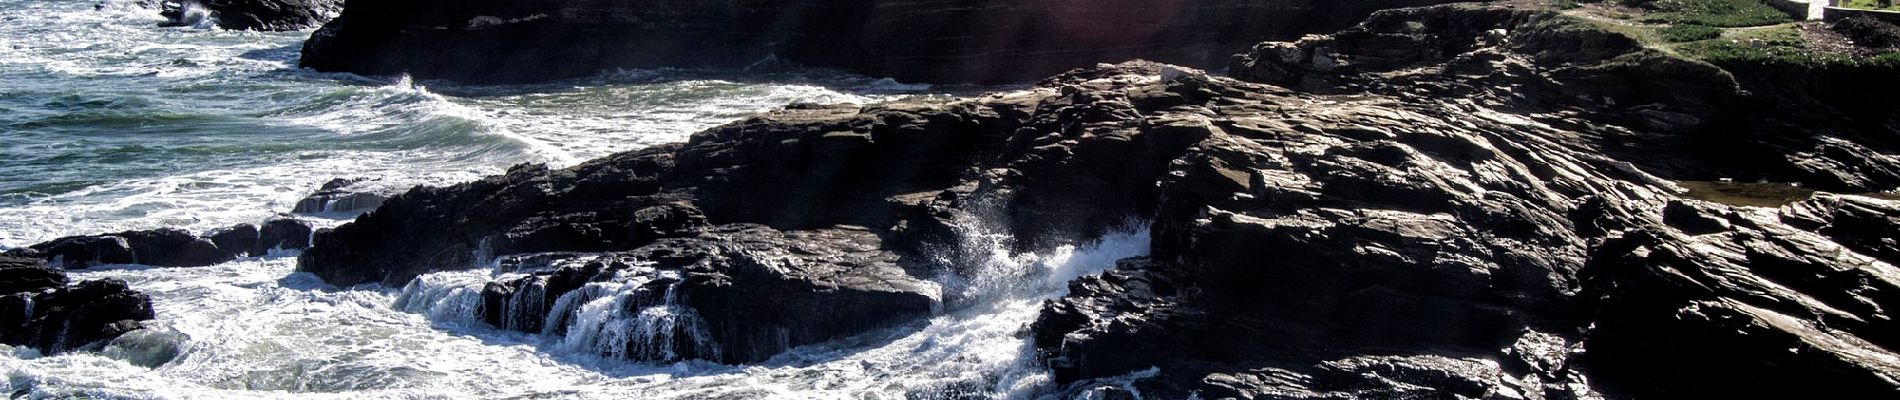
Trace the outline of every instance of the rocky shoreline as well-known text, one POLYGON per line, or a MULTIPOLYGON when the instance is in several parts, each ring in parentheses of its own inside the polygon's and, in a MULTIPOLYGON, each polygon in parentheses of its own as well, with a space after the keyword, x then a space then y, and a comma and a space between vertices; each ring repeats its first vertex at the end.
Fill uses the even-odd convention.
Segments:
MULTIPOLYGON (((1231 78, 1144 60, 1071 70, 1024 89, 953 100, 915 100, 872 105, 797 105, 695 134, 686 142, 615 154, 561 170, 526 164, 475 182, 409 189, 340 228, 315 232, 297 267, 341 288, 370 284, 414 290, 425 274, 485 267, 507 270, 484 285, 472 317, 502 329, 560 334, 563 299, 625 296, 622 312, 665 311, 664 341, 616 342, 601 353, 642 361, 758 362, 788 349, 920 320, 958 302, 934 277, 967 275, 971 250, 959 238, 974 220, 1000 229, 1015 251, 1034 252, 1093 241, 1130 220, 1149 220, 1150 255, 1122 260, 1108 273, 1076 279, 1024 332, 1066 396, 1187 398, 1470 398, 1535 399, 1834 396, 1878 399, 1900 393, 1900 329, 1890 313, 1900 302, 1900 201, 1822 192, 1777 208, 1730 205, 1694 198, 1678 182, 1734 178, 1790 182, 1836 192, 1881 192, 1900 186, 1900 162, 1885 143, 1898 112, 1789 107, 1780 104, 1833 104, 1842 93, 1774 90, 1756 75, 1652 50, 1626 37, 1550 10, 1469 4, 1379 11, 1358 26, 1293 42, 1266 42, 1228 59, 1231 78), (1139 373, 1128 386, 1088 383, 1139 373)), ((150 232, 59 239, 19 253, 69 264, 85 262, 158 262, 150 232)), ((269 235, 238 228, 205 238, 163 232, 165 248, 223 256, 257 249, 269 235)), ((306 46, 306 57, 339 57, 340 27, 421 9, 346 13, 306 46)), ((449 31, 530 29, 531 14, 449 31)), ((51 290, 65 281, 33 278, 30 291, 51 290)))
MULTIPOLYGON (((635 248, 666 240, 725 242, 702 227, 654 229, 639 213, 710 224, 754 223, 789 232, 821 232, 842 225, 868 230, 884 240, 864 242, 900 255, 955 254, 955 222, 979 215, 1011 230, 1021 251, 1087 241, 1128 216, 1153 217, 1154 255, 1072 284, 1070 296, 1048 304, 1033 334, 1061 383, 1111 377, 1159 366, 1158 375, 1135 383, 1148 396, 1314 398, 1399 397, 1450 393, 1467 397, 1573 398, 1786 393, 1814 383, 1869 396, 1891 392, 1897 368, 1886 338, 1896 269, 1880 257, 1900 207, 1888 201, 1825 194, 1779 210, 1735 207, 1686 198, 1672 181, 1751 164, 1760 175, 1866 191, 1889 185, 1892 159, 1815 153, 1776 159, 1723 159, 1791 132, 1777 129, 1808 114, 1739 114, 1755 99, 1721 68, 1648 50, 1626 39, 1549 12, 1478 5, 1388 11, 1338 35, 1261 46, 1235 60, 1236 80, 1162 64, 1132 63, 1072 71, 1030 89, 944 103, 794 107, 698 134, 686 143, 615 155, 562 171, 526 166, 481 182, 406 192, 354 224, 320 236, 302 268, 335 281, 399 283, 426 271, 467 267, 481 248, 498 254, 635 248), (1719 153, 1692 149, 1714 131, 1733 135, 1719 153), (1844 163, 1868 163, 1849 179, 1826 181, 1844 163)), ((956 271, 954 260, 923 268, 956 271)), ((851 304, 849 295, 818 300, 851 304)))

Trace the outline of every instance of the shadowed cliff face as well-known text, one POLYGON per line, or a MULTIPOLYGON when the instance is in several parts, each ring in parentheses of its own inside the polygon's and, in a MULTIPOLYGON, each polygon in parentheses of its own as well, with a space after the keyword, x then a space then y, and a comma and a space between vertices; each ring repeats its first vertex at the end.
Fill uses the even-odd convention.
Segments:
POLYGON ((694 67, 744 67, 770 58, 913 82, 946 83, 1005 83, 1031 81, 1072 68, 1138 58, 1205 67, 1221 65, 1229 55, 1261 41, 1343 28, 1377 9, 1442 2, 1429 0, 1281 1, 1200 0, 1026 1, 912 0, 808 0, 784 2, 749 1, 593 0, 549 2, 392 2, 348 1, 342 16, 319 31, 306 43, 302 65, 320 70, 493 82, 515 82, 579 76, 619 68, 694 67))

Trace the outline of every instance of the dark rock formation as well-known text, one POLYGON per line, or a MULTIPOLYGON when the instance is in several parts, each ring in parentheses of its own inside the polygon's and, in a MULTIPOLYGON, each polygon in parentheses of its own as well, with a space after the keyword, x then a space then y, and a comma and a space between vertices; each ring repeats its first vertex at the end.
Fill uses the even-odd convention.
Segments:
POLYGON ((221 249, 235 256, 248 255, 256 256, 264 254, 260 245, 260 232, 257 226, 252 224, 240 224, 231 227, 215 230, 206 234, 205 238, 221 249))
POLYGON ((136 264, 170 267, 199 267, 227 262, 246 255, 261 256, 273 249, 300 250, 308 248, 314 232, 308 223, 295 219, 282 218, 266 221, 261 229, 251 224, 242 224, 210 231, 203 238, 181 230, 169 228, 98 235, 64 237, 7 252, 10 256, 40 258, 60 268, 81 269, 104 264, 136 264))
POLYGON ((284 218, 270 220, 265 222, 259 232, 259 237, 256 247, 252 249, 253 254, 264 254, 273 249, 296 250, 309 249, 313 230, 308 224, 300 220, 284 218))
MULTIPOLYGON (((580 251, 608 261, 559 264, 560 255, 504 256, 499 264, 528 275, 486 285, 481 319, 509 329, 549 332, 549 293, 576 293, 645 261, 654 263, 630 293, 636 305, 674 304, 691 309, 700 326, 793 308, 834 310, 857 317, 772 322, 789 330, 829 327, 795 337, 806 344, 909 318, 921 296, 904 288, 924 273, 960 273, 968 261, 956 238, 971 220, 988 222, 1026 251, 1085 241, 1132 216, 1152 216, 1150 257, 1123 260, 1106 274, 1071 281, 1068 295, 1049 302, 1028 334, 1063 387, 1148 370, 1131 387, 1159 398, 1398 398, 1794 397, 1820 386, 1854 398, 1892 397, 1900 372, 1891 310, 1899 307, 1900 201, 1824 193, 1782 208, 1733 206, 1689 198, 1673 180, 1741 173, 1860 193, 1893 188, 1900 164, 1866 131, 1805 132, 1795 128, 1819 114, 1759 107, 1765 99, 1721 68, 1643 49, 1631 41, 1550 12, 1467 5, 1390 11, 1335 36, 1259 46, 1235 61, 1236 80, 1148 62, 1098 66, 1058 75, 1033 88, 946 102, 918 101, 865 106, 796 106, 696 134, 686 143, 617 154, 567 169, 519 166, 502 175, 451 187, 412 189, 350 224, 320 234, 299 265, 334 284, 403 284, 426 272, 480 266, 498 255, 580 251), (868 293, 907 299, 895 310, 862 303, 868 293), (1839 149, 1790 156, 1772 151, 1802 144, 1839 149), (901 315, 868 324, 878 312, 901 315)), ((756 344, 770 332, 732 326, 706 329, 716 341, 665 341, 669 357, 754 361, 786 346, 756 344)))
POLYGON ((291 212, 302 214, 337 213, 352 213, 373 210, 387 200, 387 195, 372 191, 361 191, 361 180, 335 179, 324 184, 314 193, 299 201, 291 212))
MULTIPOLYGON (((1883 259, 1898 203, 1861 197, 1823 196, 1778 210, 1735 207, 1681 198, 1677 187, 1651 173, 1691 177, 1744 164, 1797 179, 1841 172, 1834 162, 1797 166, 1817 173, 1775 171, 1784 161, 1686 150, 1682 146, 1733 119, 1809 117, 1790 110, 1767 116, 1736 116, 1750 101, 1722 70, 1645 51, 1631 42, 1548 13, 1490 8, 1436 7, 1385 12, 1339 35, 1263 45, 1236 59, 1236 76, 1338 95, 1296 102, 1270 96, 1259 106, 1212 105, 1161 111, 1212 114, 1225 133, 1197 146, 1162 183, 1152 258, 1126 262, 1111 273, 1074 282, 1069 296, 1048 305, 1034 336, 1061 382, 1107 377, 1159 366, 1161 375, 1136 384, 1150 395, 1214 398, 1398 398, 1444 396, 1509 398, 1795 396, 1818 384, 1859 399, 1892 396, 1899 373, 1889 315, 1899 271, 1883 259)), ((1875 165, 1829 185, 1868 191, 1892 163, 1875 158, 1875 165)), ((1725 137, 1734 147, 1758 146, 1782 132, 1770 126, 1725 137)), ((1271 93, 1239 82, 1211 80, 1212 92, 1271 93)))
POLYGON ((1234 59, 1231 69, 1238 78, 1323 93, 1377 93, 1404 97, 1426 95, 1467 98, 1486 107, 1515 112, 1572 115, 1583 134, 1603 137, 1593 151, 1642 164, 1645 170, 1671 179, 1800 182, 1821 189, 1862 192, 1900 186, 1900 173, 1890 155, 1874 148, 1891 148, 1892 121, 1900 121, 1900 100, 1862 95, 1869 88, 1900 88, 1900 77, 1890 68, 1812 68, 1806 65, 1743 62, 1717 66, 1647 50, 1634 40, 1580 21, 1540 17, 1547 13, 1504 9, 1469 10, 1453 15, 1422 8, 1381 12, 1358 27, 1293 43, 1265 43, 1234 59), (1608 130, 1592 128, 1591 122, 1615 124, 1608 130))
POLYGON ((540 333, 553 321, 558 332, 567 332, 568 324, 577 323, 574 309, 555 310, 562 296, 591 296, 577 290, 588 282, 612 282, 634 285, 623 293, 636 299, 626 313, 634 314, 653 307, 679 306, 685 316, 668 335, 670 341, 628 341, 624 348, 602 349, 606 353, 621 352, 631 359, 653 361, 704 359, 733 363, 761 361, 794 346, 817 343, 930 315, 939 296, 937 285, 911 276, 900 266, 902 258, 882 248, 879 237, 865 230, 831 229, 783 233, 758 225, 728 225, 710 228, 696 237, 663 239, 627 252, 592 254, 565 253, 510 257, 502 263, 533 272, 525 277, 490 283, 483 293, 482 320, 498 327, 540 333))
POLYGON ((340 12, 343 4, 342 0, 165 0, 160 14, 167 19, 165 26, 191 26, 203 24, 207 18, 215 22, 217 27, 229 30, 281 31, 300 30, 318 26, 329 20, 340 12))
POLYGON ((941 208, 993 180, 1014 183, 1017 174, 973 175, 989 167, 1072 173, 1066 181, 1025 180, 1023 184, 993 185, 1001 209, 1012 220, 1023 220, 1019 234, 1027 244, 1076 236, 1069 231, 1103 230, 1139 213, 1143 203, 1115 191, 1150 191, 1133 183, 1153 182, 1161 162, 1129 162, 1117 154, 1151 154, 1163 161, 1207 133, 1190 128, 1141 138, 1115 134, 1132 128, 1125 123, 1088 126, 1077 122, 1118 112, 1126 100, 1101 98, 1095 93, 1056 94, 1053 88, 981 102, 889 104, 862 108, 851 106, 800 106, 704 132, 682 145, 662 146, 614 155, 564 170, 525 165, 512 168, 507 174, 445 188, 418 188, 396 196, 379 209, 317 238, 316 246, 303 256, 301 267, 339 286, 376 282, 395 287, 424 272, 472 267, 492 256, 535 252, 628 250, 662 238, 692 236, 709 223, 761 223, 787 232, 849 225, 881 230, 904 224, 896 241, 942 232, 948 210, 941 208), (1077 225, 1052 230, 1047 220, 1060 219, 1077 225), (1037 197, 1044 192, 1061 192, 1070 197, 1037 197), (1137 208, 1128 212, 1107 206, 1137 208))
POLYGON ((124 282, 112 279, 87 281, 67 286, 64 273, 46 266, 38 260, 0 256, 0 343, 34 348, 46 354, 56 354, 89 348, 141 327, 141 321, 153 318, 149 297, 128 288, 124 282))
POLYGON ((0 256, 0 293, 12 294, 43 291, 42 290, 64 286, 67 278, 63 272, 57 269, 49 267, 37 259, 0 256))
POLYGON ((913 82, 950 83, 999 83, 1032 81, 1070 68, 1142 58, 1192 65, 1217 66, 1233 53, 1260 41, 1339 29, 1378 9, 1443 2, 1430 0, 1276 1, 1201 0, 1082 2, 1054 1, 969 1, 807 0, 776 2, 721 0, 618 0, 593 2, 426 2, 348 1, 341 16, 325 26, 305 44, 301 65, 319 70, 477 81, 522 81, 581 76, 612 69, 672 67, 742 67, 772 58, 913 82))
POLYGON ((129 231, 104 235, 65 237, 27 247, 29 254, 33 254, 63 268, 80 269, 102 264, 139 264, 159 266, 193 267, 213 265, 234 259, 234 254, 221 249, 210 240, 203 239, 181 230, 165 228, 145 231, 129 231))

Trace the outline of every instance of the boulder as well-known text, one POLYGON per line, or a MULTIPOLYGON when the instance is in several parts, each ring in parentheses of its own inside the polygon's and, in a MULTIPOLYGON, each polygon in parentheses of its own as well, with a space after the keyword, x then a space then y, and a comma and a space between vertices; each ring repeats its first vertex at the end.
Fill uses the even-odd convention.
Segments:
POLYGON ((161 25, 168 26, 198 26, 213 22, 219 28, 230 30, 289 31, 306 29, 319 26, 339 13, 344 5, 342 0, 164 0, 162 4, 161 15, 168 20, 161 25))

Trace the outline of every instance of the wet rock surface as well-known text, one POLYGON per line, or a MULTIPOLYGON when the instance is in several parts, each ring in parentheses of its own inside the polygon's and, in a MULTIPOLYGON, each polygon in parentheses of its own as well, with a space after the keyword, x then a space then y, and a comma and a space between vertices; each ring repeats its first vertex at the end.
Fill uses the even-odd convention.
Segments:
POLYGON ((655 359, 759 360, 789 345, 821 341, 926 315, 916 307, 942 301, 913 288, 923 275, 961 273, 967 259, 955 238, 975 220, 1000 228, 1020 251, 1088 241, 1131 217, 1151 218, 1152 254, 1070 283, 1068 295, 1050 302, 1027 333, 1059 383, 1081 395, 1141 394, 1164 398, 1567 398, 1797 395, 1820 386, 1854 398, 1891 396, 1900 377, 1890 310, 1896 307, 1895 230, 1900 202, 1824 193, 1778 208, 1729 205, 1688 198, 1674 179, 1746 172, 1833 190, 1887 191, 1898 163, 1860 131, 1779 138, 1811 114, 1752 109, 1761 98, 1721 68, 1674 58, 1551 13, 1482 6, 1450 6, 1385 12, 1339 35, 1263 45, 1235 59, 1235 79, 1144 61, 1065 72, 1028 89, 957 100, 846 106, 799 105, 695 134, 688 142, 617 154, 563 170, 526 165, 478 182, 407 191, 350 224, 320 234, 298 266, 337 285, 402 285, 425 273, 488 265, 526 265, 483 289, 482 320, 509 329, 549 332, 550 293, 574 293, 604 281, 640 284, 626 293, 639 306, 673 305, 690 314, 712 339, 645 344, 655 359), (751 327, 716 327, 719 320, 784 311, 788 319, 751 327), (535 258, 572 251, 607 261, 548 267, 535 258), (1845 150, 1784 155, 1769 151, 1803 141, 1845 150), (1711 152, 1692 148, 1737 125, 1748 127, 1711 152), (1133 385, 1102 390, 1089 383, 1130 377, 1133 385), (544 305, 513 307, 517 298, 536 299, 544 305))
POLYGON ((294 206, 292 212, 300 214, 354 213, 373 210, 387 200, 388 196, 367 184, 363 180, 343 179, 335 179, 320 186, 318 190, 300 201, 294 206))
POLYGON ((317 27, 340 13, 344 2, 340 0, 167 0, 162 2, 161 15, 168 20, 163 25, 172 26, 186 26, 203 25, 208 18, 219 28, 231 30, 278 31, 291 31, 317 27))
POLYGON ((66 274, 35 259, 0 256, 0 343, 32 348, 46 354, 56 354, 79 350, 95 349, 106 341, 142 327, 141 322, 154 317, 149 297, 132 290, 122 281, 112 279, 85 281, 68 285, 66 274))
POLYGON ((47 266, 41 261, 34 259, 4 256, 0 256, 0 293, 12 294, 41 291, 47 289, 63 286, 67 279, 62 271, 47 266))
MULTIPOLYGON (((1768 159, 1699 157, 1693 150, 1665 160, 1648 152, 1676 152, 1750 101, 1719 68, 1660 56, 1543 13, 1489 8, 1439 7, 1385 12, 1340 35, 1264 45, 1236 59, 1236 76, 1332 95, 1266 107, 1206 105, 1228 136, 1199 144, 1162 183, 1153 256, 1074 283, 1069 297, 1048 304, 1035 336, 1060 381, 1110 377, 1158 366, 1160 375, 1137 383, 1148 395, 1256 398, 1399 398, 1447 395, 1475 398, 1553 398, 1713 396, 1798 396, 1813 384, 1841 389, 1847 396, 1878 397, 1895 393, 1894 346, 1887 343, 1895 268, 1883 258, 1893 201, 1826 194, 1779 209, 1738 207, 1680 198, 1681 189, 1659 175, 1692 176, 1746 164, 1790 178, 1821 176, 1768 159)), ((1880 168, 1866 168, 1857 179, 1829 181, 1831 185, 1879 190, 1880 168)), ((1216 90, 1261 92, 1240 82, 1211 80, 1216 90)))
POLYGON ((59 268, 84 269, 99 265, 133 264, 168 267, 203 267, 231 261, 241 256, 263 256, 273 249, 298 250, 308 248, 313 231, 307 222, 283 218, 266 221, 261 229, 253 224, 242 224, 207 232, 203 237, 181 230, 168 228, 107 234, 64 237, 6 252, 9 256, 39 258, 59 268))
POLYGON ((160 266, 192 267, 213 265, 234 259, 232 255, 221 249, 212 241, 200 238, 182 230, 166 228, 146 231, 129 231, 104 235, 65 237, 34 245, 16 254, 34 254, 61 268, 82 269, 105 264, 142 264, 160 266))
POLYGON ((650 1, 620 0, 583 2, 392 2, 354 1, 306 43, 300 65, 324 71, 344 71, 362 74, 408 74, 417 78, 515 82, 583 76, 606 70, 671 67, 745 67, 771 59, 924 83, 1011 83, 1032 81, 1076 67, 1141 58, 1199 66, 1218 66, 1230 55, 1260 41, 1339 29, 1377 9, 1439 3, 1431 0, 1277 1, 1214 0, 1079 2, 1048 1, 848 0, 806 0, 785 2, 674 0, 650 1))
POLYGON ((781 232, 759 225, 713 226, 695 237, 667 238, 626 252, 538 254, 504 258, 501 263, 526 275, 492 282, 482 292, 481 320, 495 326, 534 333, 553 332, 579 336, 596 323, 573 307, 603 296, 627 296, 637 326, 660 326, 667 331, 653 339, 609 343, 601 351, 643 361, 703 359, 729 363, 758 362, 789 349, 906 322, 930 315, 941 295, 938 285, 906 274, 903 258, 883 249, 877 236, 865 230, 841 229, 781 232), (618 292, 603 292, 585 287, 591 282, 627 285, 618 292), (641 318, 660 313, 673 313, 674 319, 661 321, 641 318))

